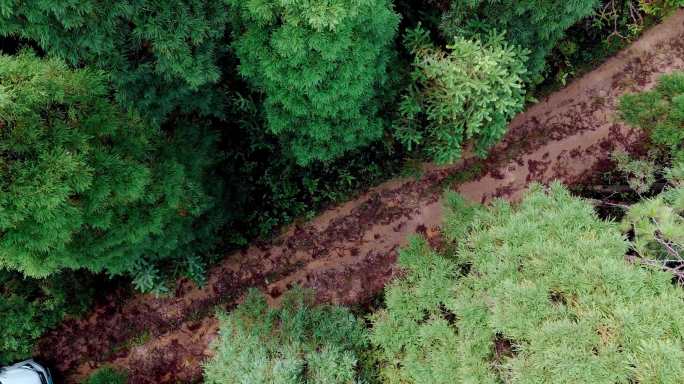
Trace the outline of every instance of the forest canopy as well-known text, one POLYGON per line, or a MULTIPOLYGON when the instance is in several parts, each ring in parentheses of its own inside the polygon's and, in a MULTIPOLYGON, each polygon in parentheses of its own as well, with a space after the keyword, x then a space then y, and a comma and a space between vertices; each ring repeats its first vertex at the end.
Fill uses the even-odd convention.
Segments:
MULTIPOLYGON (((32 356, 37 341, 66 318, 74 321, 100 300, 142 292, 162 301, 193 285, 202 290, 209 272, 225 255, 253 243, 272 239, 288 224, 299 224, 379 183, 398 176, 417 176, 426 162, 452 165, 468 154, 477 155, 455 178, 468 178, 483 171, 491 149, 506 135, 511 120, 528 106, 604 61, 683 5, 684 0, 171 0, 72 1, 0 0, 0 326, 0 363, 4 365, 32 356)), ((370 315, 362 310, 319 304, 304 289, 283 295, 281 308, 269 308, 265 297, 254 292, 232 312, 219 312, 222 334, 213 347, 217 355, 204 366, 207 382, 233 382, 237 375, 255 382, 332 383, 545 382, 550 374, 569 382, 667 383, 682 374, 681 291, 668 277, 684 282, 681 262, 684 202, 684 74, 665 75, 652 90, 622 97, 616 117, 643 135, 643 154, 603 153, 613 175, 628 186, 619 203, 604 196, 583 201, 559 186, 535 188, 521 205, 498 202, 491 208, 469 203, 452 193, 446 199, 452 212, 442 227, 448 250, 431 250, 423 240, 412 240, 399 259, 406 272, 387 287, 382 308, 370 315), (594 214, 589 203, 621 210, 611 223, 594 214)), ((126 373, 107 366, 93 373, 88 382, 126 382, 126 373)), ((187 317, 207 315, 199 309, 187 317)))

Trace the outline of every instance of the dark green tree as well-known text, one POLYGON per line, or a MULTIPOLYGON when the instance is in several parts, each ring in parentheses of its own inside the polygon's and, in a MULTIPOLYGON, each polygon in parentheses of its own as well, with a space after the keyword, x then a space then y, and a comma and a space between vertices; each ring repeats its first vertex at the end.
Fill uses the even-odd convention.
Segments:
POLYGON ((65 268, 118 273, 146 272, 148 277, 155 274, 150 263, 171 258, 187 259, 197 239, 207 240, 219 222, 206 214, 214 205, 207 182, 213 138, 191 121, 180 121, 172 134, 162 134, 160 130, 148 125, 134 113, 123 111, 108 99, 109 87, 102 74, 94 70, 70 70, 58 59, 41 60, 29 53, 13 57, 0 55, 0 266, 20 271, 29 276, 46 276, 65 268))
POLYGON ((583 18, 591 15, 600 0, 502 0, 498 1, 484 0, 454 0, 451 4, 451 8, 443 17, 441 28, 444 37, 449 41, 458 36, 485 36, 493 30, 500 32, 505 32, 509 43, 527 49, 531 52, 527 65, 528 69, 527 80, 535 84, 542 80, 542 73, 544 69, 546 57, 564 35, 565 30, 583 18))
POLYGON ((152 117, 159 119, 174 108, 197 109, 205 113, 219 113, 219 95, 210 87, 202 86, 219 81, 220 73, 217 61, 225 50, 224 36, 228 18, 227 5, 222 1, 198 0, 173 0, 169 1, 141 0, 106 1, 99 0, 69 1, 37 0, 9 0, 0 5, 0 35, 27 39, 34 42, 49 54, 59 57, 73 65, 90 65, 107 71, 115 87, 117 98, 125 107, 134 107, 152 117))
POLYGON ((2 327, 0 334, 0 366, 9 363, 28 358, 32 355, 35 342, 47 330, 57 325, 67 315, 80 315, 89 307, 95 292, 95 277, 77 272, 62 272, 46 279, 26 278, 19 273, 0 268, 0 323, 2 327))
POLYGON ((284 2, 272 0, 253 2, 238 0, 228 0, 235 13, 234 40, 233 47, 240 61, 239 72, 257 89, 265 94, 265 111, 268 129, 279 137, 299 164, 308 164, 316 160, 330 160, 351 149, 359 147, 379 138, 383 132, 383 125, 378 116, 378 91, 386 80, 387 65, 391 56, 389 48, 396 30, 399 18, 387 0, 354 1, 350 0, 284 2))

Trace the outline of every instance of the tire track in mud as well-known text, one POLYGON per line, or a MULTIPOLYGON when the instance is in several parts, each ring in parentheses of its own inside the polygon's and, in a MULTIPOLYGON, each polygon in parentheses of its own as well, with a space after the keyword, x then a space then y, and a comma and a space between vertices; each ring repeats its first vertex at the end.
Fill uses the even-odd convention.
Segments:
POLYGON ((611 149, 639 146, 641 135, 616 122, 614 114, 617 97, 623 93, 651 88, 660 74, 684 68, 684 11, 680 11, 662 24, 651 29, 642 38, 595 70, 515 117, 504 139, 485 160, 467 159, 452 167, 426 167, 421 178, 392 180, 370 190, 354 200, 326 211, 308 223, 292 225, 284 234, 269 242, 259 242, 244 250, 228 256, 210 271, 206 286, 200 290, 187 280, 180 280, 172 297, 156 298, 149 295, 136 295, 124 302, 117 301, 114 293, 110 301, 100 305, 86 318, 67 320, 41 340, 36 354, 66 377, 65 382, 74 383, 99 366, 113 364, 129 369, 131 384, 191 382, 201 379, 201 363, 210 353, 208 345, 218 332, 217 320, 212 316, 216 307, 230 308, 237 304, 249 286, 265 291, 272 303, 277 303, 282 294, 295 283, 315 289, 320 301, 347 304, 363 302, 378 292, 395 273, 397 250, 411 233, 423 233, 437 245, 442 217, 441 195, 445 186, 452 185, 465 196, 475 201, 485 202, 497 197, 517 200, 531 181, 547 182, 557 179, 569 185, 604 167, 611 149))

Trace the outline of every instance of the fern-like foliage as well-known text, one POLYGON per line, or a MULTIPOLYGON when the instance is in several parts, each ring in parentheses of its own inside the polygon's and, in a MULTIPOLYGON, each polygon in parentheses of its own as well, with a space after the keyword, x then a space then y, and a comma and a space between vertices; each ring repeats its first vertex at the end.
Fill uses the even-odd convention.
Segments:
POLYGON ((463 144, 473 143, 478 154, 484 156, 487 150, 505 134, 509 120, 522 109, 524 98, 523 83, 525 52, 507 45, 501 35, 491 34, 483 41, 458 37, 444 50, 432 45, 428 32, 419 27, 406 33, 405 44, 414 56, 412 78, 413 82, 400 103, 400 119, 396 122, 395 135, 410 150, 413 145, 424 147, 430 157, 439 163, 452 163, 460 158, 463 144))
POLYGON ((621 118, 629 124, 642 129, 646 131, 655 147, 665 148, 667 156, 671 158, 672 164, 684 163, 684 72, 675 72, 671 74, 661 76, 655 90, 625 95, 620 99, 619 109, 621 118))
POLYGON ((174 109, 195 109, 208 114, 220 113, 218 107, 221 95, 203 85, 218 82, 221 73, 217 63, 226 50, 223 40, 228 22, 228 8, 224 1, 195 0, 161 1, 139 0, 107 1, 91 0, 75 1, 29 0, 11 1, 0 4, 0 35, 22 38, 34 42, 47 52, 73 65, 85 64, 107 71, 115 86, 117 98, 124 106, 137 108, 156 120, 160 120, 174 109))

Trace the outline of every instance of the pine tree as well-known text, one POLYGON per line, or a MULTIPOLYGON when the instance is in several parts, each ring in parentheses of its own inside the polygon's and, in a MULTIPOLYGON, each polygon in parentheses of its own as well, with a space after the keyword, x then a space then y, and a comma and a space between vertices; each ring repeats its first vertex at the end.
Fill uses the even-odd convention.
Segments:
POLYGON ((0 35, 26 39, 34 42, 49 54, 63 59, 72 65, 91 65, 109 72, 119 100, 125 107, 133 107, 158 120, 176 108, 200 110, 204 113, 218 113, 220 95, 204 85, 219 81, 220 73, 217 61, 226 49, 223 40, 228 19, 227 5, 221 1, 197 0, 177 0, 169 1, 135 0, 111 1, 87 0, 72 2, 45 0, 12 0, 0 6, 0 35))
POLYGON ((537 83, 544 79, 541 75, 544 69, 546 57, 563 37, 565 30, 583 18, 589 16, 600 3, 600 0, 503 0, 499 1, 481 0, 453 0, 449 11, 444 15, 440 29, 447 40, 451 40, 456 36, 485 36, 493 31, 506 33, 509 44, 516 45, 531 52, 527 63, 528 71, 526 81, 533 83, 537 83))
MULTIPOLYGON (((599 220, 590 204, 574 197, 558 183, 547 190, 536 184, 518 207, 498 200, 490 209, 480 209, 470 214, 470 223, 457 229, 465 234, 442 255, 432 251, 424 240, 415 238, 400 256, 400 263, 405 269, 405 276, 388 285, 385 295, 387 308, 374 315, 371 339, 380 349, 383 373, 387 384, 490 383, 678 383, 684 373, 684 310, 681 304, 684 294, 681 288, 672 284, 669 273, 628 263, 624 258, 629 246, 615 223, 599 220)), ((469 208, 460 202, 456 213, 469 208)))
POLYGON ((91 69, 70 70, 58 59, 42 60, 25 53, 15 57, 0 56, 0 191, 0 267, 17 270, 29 276, 47 276, 65 268, 122 273, 151 270, 150 262, 172 258, 182 259, 193 254, 188 250, 199 237, 204 245, 219 222, 206 214, 214 204, 206 183, 207 171, 213 162, 208 154, 214 140, 211 135, 200 136, 202 131, 188 122, 178 124, 174 135, 165 135, 132 112, 123 111, 108 99, 109 88, 102 73, 91 69))
POLYGON ((398 24, 398 17, 387 0, 282 1, 270 0, 255 2, 228 0, 236 14, 233 31, 236 35, 233 47, 240 61, 239 72, 255 87, 264 93, 268 129, 280 137, 294 158, 301 164, 308 164, 316 160, 329 160, 339 156, 346 151, 366 144, 382 135, 383 127, 378 115, 377 92, 386 80, 387 65, 390 58, 389 47, 398 24))
POLYGON ((286 294, 281 308, 273 309, 269 308, 264 296, 256 291, 251 291, 244 303, 229 314, 221 314, 221 335, 214 345, 215 356, 204 367, 205 383, 210 384, 237 383, 268 384, 272 383, 293 384, 347 384, 360 382, 361 354, 368 343, 363 325, 345 308, 330 306, 314 306, 311 293, 297 289, 286 294))

